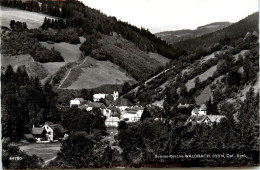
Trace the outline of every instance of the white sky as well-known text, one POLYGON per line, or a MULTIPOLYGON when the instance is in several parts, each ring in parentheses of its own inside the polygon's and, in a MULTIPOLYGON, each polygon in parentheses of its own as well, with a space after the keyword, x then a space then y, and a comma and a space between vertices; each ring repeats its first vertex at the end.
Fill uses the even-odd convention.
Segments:
POLYGON ((258 0, 81 0, 84 4, 92 8, 98 9, 102 12, 106 14, 111 16, 115 16, 116 18, 129 23, 138 27, 142 27, 148 29, 153 33, 164 31, 172 30, 187 29, 195 29, 199 26, 205 25, 214 22, 225 21, 236 22, 257 11, 258 11, 258 0))

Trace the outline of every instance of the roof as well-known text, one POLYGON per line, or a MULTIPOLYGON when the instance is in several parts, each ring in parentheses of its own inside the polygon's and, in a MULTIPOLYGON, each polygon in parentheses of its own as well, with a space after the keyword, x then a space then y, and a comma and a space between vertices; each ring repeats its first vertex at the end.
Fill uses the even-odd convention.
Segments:
POLYGON ((113 112, 120 112, 120 110, 114 106, 109 106, 107 109, 111 110, 113 112))
POLYGON ((44 128, 40 127, 35 127, 37 128, 32 128, 32 134, 37 135, 37 134, 41 134, 46 130, 44 128))
POLYGON ((50 126, 53 130, 58 130, 62 133, 66 133, 68 131, 66 130, 59 124, 54 124, 51 122, 46 122, 45 124, 50 126))
POLYGON ((33 135, 31 134, 24 134, 24 136, 28 139, 34 139, 33 135))
POLYGON ((88 103, 88 106, 94 108, 106 108, 106 106, 102 103, 96 102, 95 102, 88 103))
POLYGON ((120 121, 118 117, 109 117, 104 121, 107 122, 119 122, 120 121))
POLYGON ((140 110, 144 110, 144 107, 138 107, 136 106, 132 108, 127 108, 124 110, 129 111, 135 111, 135 112, 140 110))
POLYGON ((207 111, 207 108, 205 104, 203 104, 200 108, 201 111, 207 111))
POLYGON ((211 122, 213 122, 220 123, 220 122, 223 118, 227 118, 223 115, 208 115, 207 117, 209 118, 211 122))
POLYGON ((93 97, 98 99, 103 98, 107 97, 106 96, 106 94, 94 94, 93 97))
POLYGON ((86 101, 82 98, 75 98, 75 100, 79 100, 81 102, 86 101))
POLYGON ((225 116, 221 115, 205 115, 199 116, 195 115, 191 115, 188 119, 187 121, 190 121, 200 123, 204 122, 207 118, 208 120, 209 118, 210 122, 215 123, 213 122, 219 123, 220 123, 220 122, 223 118, 227 118, 225 116))
POLYGON ((119 98, 112 103, 116 106, 132 106, 133 104, 132 103, 128 101, 128 99, 123 98, 119 98))
POLYGON ((198 116, 196 115, 192 115, 187 119, 189 120, 190 119, 192 121, 202 122, 207 116, 205 115, 198 116))

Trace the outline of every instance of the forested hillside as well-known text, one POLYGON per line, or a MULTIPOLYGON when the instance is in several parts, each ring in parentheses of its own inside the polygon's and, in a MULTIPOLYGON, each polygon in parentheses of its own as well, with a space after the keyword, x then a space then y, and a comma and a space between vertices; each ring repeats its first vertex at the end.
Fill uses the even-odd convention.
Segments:
POLYGON ((252 14, 236 23, 234 23, 228 27, 218 31, 204 35, 203 36, 192 39, 187 40, 177 43, 174 44, 174 47, 184 49, 188 51, 192 51, 198 49, 207 47, 211 46, 217 42, 226 38, 226 40, 231 41, 236 40, 242 37, 248 32, 252 32, 254 31, 259 32, 259 27, 258 29, 259 23, 259 12, 252 14))
POLYGON ((170 44, 172 44, 183 41, 188 39, 192 39, 206 34, 220 30, 227 27, 231 25, 231 23, 229 22, 217 22, 213 23, 198 27, 196 30, 186 30, 168 31, 161 32, 154 34, 158 37, 170 44))

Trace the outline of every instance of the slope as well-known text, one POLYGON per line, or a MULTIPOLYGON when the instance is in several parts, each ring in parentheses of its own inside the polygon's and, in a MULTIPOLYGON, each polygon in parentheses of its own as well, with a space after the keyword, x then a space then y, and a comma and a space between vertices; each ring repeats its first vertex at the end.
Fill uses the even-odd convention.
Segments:
POLYGON ((232 40, 236 40, 244 36, 247 32, 251 32, 255 31, 259 32, 258 26, 259 24, 259 13, 257 12, 243 19, 238 22, 231 25, 221 30, 219 30, 215 32, 203 35, 203 36, 187 40, 180 42, 174 44, 174 47, 184 49, 188 51, 192 51, 203 47, 208 47, 218 42, 226 37, 230 38, 232 40))
POLYGON ((198 27, 196 30, 186 30, 168 31, 161 32, 154 34, 158 37, 170 44, 174 44, 174 43, 183 41, 185 40, 194 38, 199 37, 205 34, 211 33, 222 29, 231 25, 231 23, 229 22, 217 22, 213 23, 198 27))

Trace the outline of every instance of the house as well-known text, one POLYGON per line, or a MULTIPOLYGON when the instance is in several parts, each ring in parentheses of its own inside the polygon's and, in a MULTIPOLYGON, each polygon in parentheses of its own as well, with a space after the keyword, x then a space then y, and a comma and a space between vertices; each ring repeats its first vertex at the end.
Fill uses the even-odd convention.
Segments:
POLYGON ((94 109, 102 109, 100 110, 105 109, 106 109, 106 108, 105 104, 97 102, 89 102, 88 104, 87 102, 87 107, 88 105, 87 111, 90 111, 94 109))
POLYGON ((121 113, 119 109, 114 106, 110 106, 105 109, 103 111, 104 116, 109 117, 115 117, 116 116, 120 118, 121 113))
POLYGON ((122 113, 122 119, 127 122, 135 122, 140 120, 144 109, 143 107, 135 107, 131 108, 126 108, 123 112, 122 110, 123 115, 122 113))
POLYGON ((37 141, 45 140, 46 138, 47 131, 43 128, 41 127, 34 127, 34 124, 31 132, 31 133, 36 140, 37 141))
POLYGON ((68 130, 66 130, 59 124, 54 124, 51 122, 46 122, 43 126, 44 129, 46 130, 47 134, 46 133, 47 140, 51 141, 55 141, 55 139, 63 138, 67 131, 68 130))
POLYGON ((201 109, 196 108, 192 110, 191 115, 187 120, 185 124, 187 124, 191 122, 193 126, 194 125, 201 124, 206 124, 210 126, 214 124, 215 123, 220 123, 221 120, 227 117, 223 116, 224 115, 207 115, 207 108, 205 104, 204 104, 199 108, 201 109))
POLYGON ((94 94, 93 97, 93 101, 96 102, 100 101, 103 97, 104 100, 106 97, 111 95, 113 98, 113 100, 117 100, 119 96, 119 92, 118 91, 114 91, 113 94, 104 94, 98 93, 100 94, 94 94))
POLYGON ((70 100, 70 107, 77 106, 79 106, 82 102, 86 101, 82 98, 76 98, 72 100, 70 100))
POLYGON ((185 124, 188 124, 190 122, 193 124, 191 125, 202 124, 206 124, 210 126, 211 126, 216 123, 216 124, 220 123, 221 120, 225 118, 227 118, 223 115, 191 115, 187 120, 185 124))
POLYGON ((94 94, 93 97, 93 101, 96 102, 100 101, 103 97, 104 100, 106 98, 106 94, 94 94))
POLYGON ((129 108, 133 106, 133 104, 132 103, 128 101, 128 99, 123 98, 119 98, 117 99, 111 104, 117 108, 119 108, 120 111, 122 111, 126 109, 127 108, 129 108))
MULTIPOLYGON (((33 126, 31 133, 35 140, 39 142, 40 141, 50 141, 52 142, 58 139, 63 138, 68 135, 66 134, 67 130, 66 130, 59 124, 54 124, 51 122, 46 122, 43 126, 39 127, 35 127, 33 126)), ((30 134, 26 134, 25 138, 31 138, 31 136, 30 134)))
POLYGON ((120 121, 118 117, 108 117, 105 121, 105 125, 108 127, 118 127, 118 124, 120 121))

